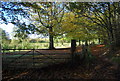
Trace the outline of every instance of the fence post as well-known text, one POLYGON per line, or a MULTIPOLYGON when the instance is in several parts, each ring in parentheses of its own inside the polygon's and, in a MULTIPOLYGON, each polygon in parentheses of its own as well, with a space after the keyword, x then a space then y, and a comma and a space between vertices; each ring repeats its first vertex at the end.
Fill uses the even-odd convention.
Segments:
POLYGON ((18 49, 19 51, 19 55, 20 53, 20 49, 18 49))
MULTIPOLYGON (((2 81, 2 47, 0 43, 0 80, 2 81)), ((0 42, 1 44, 1 40, 0 42)), ((0 36, 0 38, 1 38, 1 37, 0 36)))
POLYGON ((71 41, 71 51, 72 63, 72 65, 75 59, 74 56, 75 56, 74 53, 76 49, 76 41, 77 40, 73 39, 71 41))
POLYGON ((33 51, 33 68, 35 66, 34 61, 34 48, 33 51))
POLYGON ((2 49, 2 54, 4 54, 4 49, 2 49))

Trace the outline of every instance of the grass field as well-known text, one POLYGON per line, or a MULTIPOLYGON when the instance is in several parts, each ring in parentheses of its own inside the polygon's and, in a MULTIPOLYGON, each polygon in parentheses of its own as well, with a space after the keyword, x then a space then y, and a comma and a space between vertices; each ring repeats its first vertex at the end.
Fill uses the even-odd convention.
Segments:
MULTIPOLYGON (((41 49, 45 49, 49 47, 49 43, 30 43, 31 46, 35 46, 37 48, 41 49)), ((55 48, 64 48, 72 46, 71 45, 70 43, 62 43, 64 44, 58 43, 54 43, 55 48)))
MULTIPOLYGON (((3 47, 2 45, 3 49, 34 49, 32 48, 37 49, 45 49, 49 48, 49 43, 25 43, 21 44, 23 43, 16 44, 18 43, 14 44, 13 43, 11 44, 3 45, 3 47)), ((57 48, 66 48, 71 46, 71 44, 69 43, 62 43, 64 44, 60 43, 54 43, 54 47, 57 48)))
MULTIPOLYGON (((3 49, 34 49, 32 48, 37 49, 48 49, 49 47, 49 43, 25 43, 21 44, 23 43, 17 44, 18 43, 14 44, 13 43, 11 44, 3 45, 3 47, 2 45, 3 49)), ((66 48, 71 47, 71 43, 54 43, 54 47, 57 48, 66 48)), ((77 44, 78 46, 78 41, 77 44)))

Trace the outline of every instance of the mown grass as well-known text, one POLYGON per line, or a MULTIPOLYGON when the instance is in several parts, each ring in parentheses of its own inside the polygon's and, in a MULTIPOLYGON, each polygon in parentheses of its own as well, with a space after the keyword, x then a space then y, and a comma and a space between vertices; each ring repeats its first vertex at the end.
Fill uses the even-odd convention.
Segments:
MULTIPOLYGON (((6 44, 2 45, 2 48, 5 49, 48 49, 49 47, 49 43, 21 43, 17 44, 11 43, 13 44, 6 44)), ((57 48, 66 48, 71 46, 71 44, 69 43, 54 43, 54 47, 57 48)), ((78 43, 77 44, 78 46, 78 43)))

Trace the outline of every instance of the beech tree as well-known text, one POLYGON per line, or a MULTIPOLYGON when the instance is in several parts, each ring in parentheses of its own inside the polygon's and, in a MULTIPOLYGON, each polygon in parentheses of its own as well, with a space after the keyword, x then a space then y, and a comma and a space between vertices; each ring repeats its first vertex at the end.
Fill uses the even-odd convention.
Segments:
POLYGON ((120 34, 120 26, 119 28, 120 21, 119 23, 120 17, 119 18, 120 14, 120 3, 118 2, 94 2, 94 3, 92 2, 90 3, 70 3, 70 6, 69 6, 72 11, 80 16, 83 16, 89 18, 92 22, 97 24, 100 27, 98 28, 103 28, 103 30, 107 30, 104 32, 107 32, 108 37, 107 35, 109 41, 108 41, 111 46, 111 48, 118 47, 120 47, 120 42, 119 44, 120 38, 120 36, 117 34, 120 34), (83 9, 83 10, 80 8, 79 7, 80 5, 83 9))
MULTIPOLYGON (((44 32, 48 34, 45 34, 49 36, 49 47, 50 49, 54 49, 54 43, 53 41, 54 35, 58 35, 57 34, 53 32, 55 32, 54 27, 60 26, 59 25, 62 20, 62 16, 64 15, 64 3, 48 2, 32 2, 34 3, 30 2, 1 2, 2 6, 2 12, 1 16, 2 14, 1 20, 5 22, 2 23, 12 23, 16 25, 17 27, 18 25, 19 30, 23 30, 22 31, 22 33, 28 32, 26 33, 28 34, 36 32, 39 34, 40 33, 44 33, 44 32), (31 19, 29 21, 30 23, 28 24, 23 20, 25 19, 21 20, 20 17, 22 17, 22 16, 27 19, 31 19), (31 23, 32 21, 34 23, 31 23), (7 13, 7 17, 6 15, 7 13), (23 26, 24 24, 24 28, 23 26)), ((20 33, 19 31, 17 32, 20 33)))
POLYGON ((63 20, 61 24, 61 28, 60 32, 64 32, 62 33, 66 35, 66 37, 68 37, 70 39, 74 39, 78 40, 79 39, 88 41, 87 40, 97 39, 96 38, 98 37, 97 34, 98 31, 94 31, 96 28, 96 24, 92 23, 91 22, 90 20, 85 17, 78 17, 78 15, 77 15, 72 12, 69 12, 64 14, 63 20))
POLYGON ((31 21, 33 21, 33 24, 37 27, 36 32, 38 32, 38 33, 42 31, 40 30, 44 30, 47 34, 49 37, 49 49, 54 49, 54 43, 53 39, 55 35, 57 35, 56 31, 55 33, 55 28, 57 28, 62 20, 62 18, 64 14, 64 3, 48 2, 43 3, 43 2, 37 2, 32 4, 30 3, 20 3, 23 5, 27 7, 31 7, 29 8, 33 11, 30 11, 31 15, 31 21))

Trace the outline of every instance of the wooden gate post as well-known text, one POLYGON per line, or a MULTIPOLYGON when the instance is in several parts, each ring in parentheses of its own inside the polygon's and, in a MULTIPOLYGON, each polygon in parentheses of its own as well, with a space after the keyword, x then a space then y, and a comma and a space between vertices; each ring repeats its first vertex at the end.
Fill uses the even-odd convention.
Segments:
POLYGON ((76 49, 76 41, 77 40, 73 39, 71 41, 71 51, 72 61, 74 58, 74 53, 76 49))
POLYGON ((33 49, 33 69, 35 67, 35 63, 34 61, 35 57, 34 59, 35 49, 33 49))
POLYGON ((2 81, 2 50, 1 39, 0 42, 0 80, 2 81))

